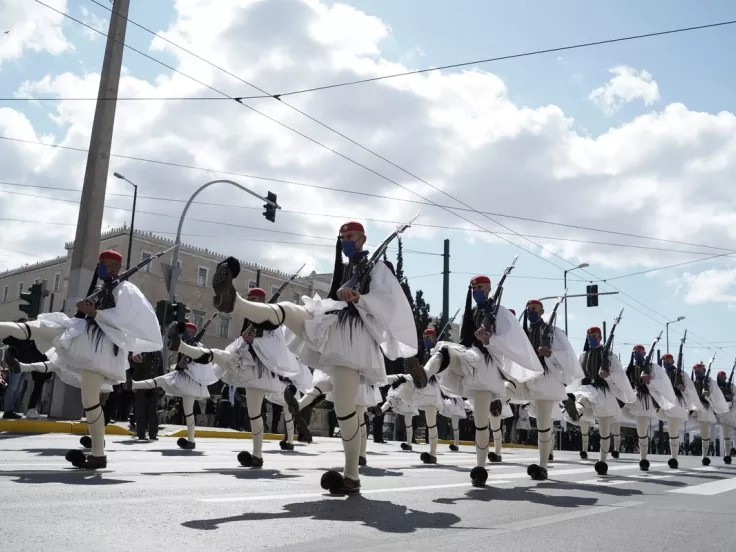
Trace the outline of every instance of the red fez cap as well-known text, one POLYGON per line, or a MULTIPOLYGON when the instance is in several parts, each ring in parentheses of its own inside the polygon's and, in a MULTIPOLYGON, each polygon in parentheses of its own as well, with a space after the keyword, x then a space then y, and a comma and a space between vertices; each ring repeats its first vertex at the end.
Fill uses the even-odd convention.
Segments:
POLYGON ((253 288, 249 289, 248 294, 249 297, 265 297, 267 293, 263 289, 255 287, 256 288, 253 288))
POLYGON ((393 264, 389 261, 384 261, 384 264, 389 268, 391 272, 395 275, 395 269, 393 264))
POLYGON ((598 327, 590 327, 589 329, 588 327, 587 334, 590 335, 596 333, 602 335, 601 329, 598 327))
POLYGON ((663 355, 662 355, 661 359, 663 360, 668 359, 674 360, 673 354, 667 353, 663 355))
POLYGON ((436 331, 432 328, 428 328, 424 330, 423 335, 436 335, 436 331))
POLYGON ((514 315, 516 315, 516 311, 513 309, 508 309, 510 313, 511 312, 514 315))
POLYGON ((536 299, 532 299, 528 301, 526 305, 528 307, 531 305, 537 305, 543 308, 543 306, 542 302, 536 299))
POLYGON ((693 365, 693 368, 705 368, 705 366, 703 362, 702 361, 693 365))
POLYGON ((484 275, 477 275, 470 280, 470 284, 472 285, 485 284, 491 284, 490 278, 484 275))
POLYGON ((186 329, 196 332, 198 329, 197 325, 193 323, 189 322, 188 321, 185 325, 186 329))
POLYGON ((99 256, 99 260, 113 260, 122 263, 123 257, 119 252, 112 250, 107 250, 102 252, 101 252, 99 256))
POLYGON ((719 371, 717 375, 718 378, 725 378, 726 376, 726 375, 725 371, 719 371))
POLYGON ((351 221, 344 224, 340 227, 340 232, 341 234, 353 231, 364 232, 364 228, 362 224, 355 221, 351 221))
POLYGON ((642 345, 635 345, 633 348, 633 350, 642 350, 646 351, 646 348, 642 345))

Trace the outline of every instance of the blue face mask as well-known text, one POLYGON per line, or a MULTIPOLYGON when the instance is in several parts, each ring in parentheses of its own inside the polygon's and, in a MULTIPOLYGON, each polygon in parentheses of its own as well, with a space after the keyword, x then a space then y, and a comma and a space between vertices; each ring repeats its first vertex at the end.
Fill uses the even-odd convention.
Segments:
POLYGON ((528 309, 526 312, 527 316, 527 318, 531 324, 533 324, 537 323, 540 319, 540 315, 536 310, 532 309, 528 309))
POLYGON ((97 267, 96 268, 96 273, 99 279, 106 280, 108 279, 110 275, 109 273, 109 269, 107 265, 103 263, 98 263, 97 267))
POLYGON ((482 305, 486 302, 486 298, 484 290, 473 290, 472 292, 472 296, 474 300, 477 305, 482 305))
POLYGON ((343 254, 350 259, 357 255, 359 251, 358 250, 355 241, 342 240, 341 245, 343 254))
POLYGON ((636 363, 643 363, 645 360, 645 355, 642 351, 638 351, 634 353, 634 358, 636 363))
POLYGON ((425 338, 424 337, 423 342, 424 347, 428 349, 432 347, 433 345, 432 340, 429 338, 425 338))
POLYGON ((587 338, 589 348, 594 349, 598 347, 598 340, 596 336, 591 336, 590 334, 587 338))
POLYGON ((184 341, 188 341, 192 336, 189 334, 190 333, 185 331, 182 335, 181 339, 184 341))
POLYGON ((697 371, 695 373, 695 377, 697 381, 703 381, 705 378, 705 372, 701 372, 697 371))
POLYGON ((673 364, 664 363, 663 366, 665 370, 669 372, 673 371, 673 370, 677 367, 673 364))

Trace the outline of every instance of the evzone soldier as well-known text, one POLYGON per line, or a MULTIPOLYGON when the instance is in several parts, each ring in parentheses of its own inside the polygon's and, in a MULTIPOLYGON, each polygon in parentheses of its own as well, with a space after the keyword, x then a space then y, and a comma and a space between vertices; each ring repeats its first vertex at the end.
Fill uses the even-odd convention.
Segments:
MULTIPOLYGON (((245 388, 246 404, 251 425, 252 437, 252 452, 242 451, 238 454, 238 461, 245 467, 259 468, 263 466, 262 450, 264 433, 264 423, 262 415, 263 400, 271 393, 284 393, 284 385, 280 378, 298 378, 303 372, 297 358, 287 349, 284 328, 268 322, 256 322, 246 317, 242 334, 224 350, 206 348, 199 346, 191 346, 180 340, 177 328, 173 324, 169 331, 169 348, 186 355, 198 362, 214 362, 216 366, 215 375, 225 383, 236 388, 245 388)), ((264 305, 266 300, 266 292, 260 288, 251 288, 247 296, 250 304, 264 305)))
MULTIPOLYGON (((162 347, 159 324, 151 304, 134 284, 119 278, 123 255, 110 249, 99 254, 97 266, 89 289, 88 298, 77 303, 77 316, 70 318, 60 312, 40 314, 37 320, 23 323, 6 322, 0 323, 0 339, 10 336, 20 340, 30 340, 54 346, 45 353, 49 361, 30 364, 19 363, 14 357, 12 347, 6 354, 6 364, 12 372, 56 372, 64 383, 81 389, 82 400, 91 439, 91 454, 85 455, 81 450, 70 450, 65 458, 78 469, 101 469, 108 466, 104 448, 105 421, 99 395, 103 389, 111 391, 113 385, 125 382, 129 352, 136 353, 159 351, 162 347), (102 280, 102 288, 95 294, 98 282, 102 280)), ((130 270, 129 276, 150 260, 130 270)))
POLYGON ((504 378, 509 377, 520 382, 526 382, 542 372, 542 367, 518 321, 500 302, 503 283, 502 279, 493 298, 489 299, 491 283, 487 276, 480 275, 471 279, 467 294, 459 344, 441 341, 437 343, 425 367, 425 371, 428 377, 436 376, 443 390, 455 396, 472 398, 475 427, 476 467, 471 470, 470 477, 474 486, 484 486, 488 476, 485 464, 488 456, 492 462, 500 462, 502 439, 501 423, 506 393, 504 378), (488 453, 491 431, 495 441, 494 453, 488 453))
POLYGON ((724 455, 723 459, 726 464, 731 464, 731 457, 736 455, 736 451, 733 450, 732 445, 733 432, 736 425, 736 404, 734 404, 734 391, 736 391, 736 387, 733 383, 733 379, 734 369, 732 368, 731 376, 729 378, 724 371, 719 371, 717 375, 717 384, 723 395, 726 402, 729 407, 729 412, 716 415, 718 422, 722 425, 724 436, 724 455))
POLYGON ((706 367, 701 361, 693 365, 692 377, 702 409, 690 412, 690 419, 699 423, 702 443, 702 465, 706 466, 710 465, 709 451, 710 443, 710 425, 718 423, 715 415, 729 413, 729 407, 717 383, 710 376, 710 367, 706 372, 706 367))
POLYGON ((580 425, 582 443, 581 458, 586 459, 591 425, 598 421, 600 436, 600 459, 595 465, 596 472, 600 475, 606 475, 608 471, 607 459, 610 445, 611 422, 621 414, 618 399, 627 404, 636 401, 636 395, 618 358, 614 356, 611 348, 615 324, 605 345, 602 343, 600 327, 592 327, 587 330, 587 337, 580 363, 585 377, 574 381, 566 390, 575 396, 575 415, 570 414, 570 408, 566 408, 564 415, 568 422, 580 425))
MULTIPOLYGON (((192 450, 196 448, 195 437, 195 427, 194 404, 195 400, 210 398, 208 386, 220 380, 215 373, 215 367, 211 362, 193 361, 190 357, 179 353, 176 364, 171 371, 164 375, 153 379, 132 382, 132 390, 160 388, 169 395, 181 398, 187 431, 187 438, 179 437, 177 444, 181 449, 192 450)), ((180 340, 193 347, 201 347, 197 337, 198 327, 193 323, 186 323, 180 340)))
MULTIPOLYGON (((235 312, 257 323, 283 324, 296 336, 290 347, 303 363, 320 369, 330 375, 333 388, 333 398, 345 454, 344 474, 331 470, 323 475, 321 485, 333 494, 354 494, 360 492, 359 459, 361 451, 360 424, 356 410, 356 401, 362 376, 369 385, 386 385, 384 355, 391 360, 411 357, 417 353, 417 337, 411 308, 397 280, 388 268, 375 255, 369 259, 363 248, 366 242, 364 227, 355 221, 341 225, 336 252, 335 269, 329 297, 325 299, 302 297, 303 306, 288 302, 269 304, 244 299, 235 291, 232 281, 240 272, 240 263, 231 257, 218 265, 213 280, 216 308, 221 312, 235 312), (349 259, 348 265, 341 263, 343 254, 349 259)), ((379 253, 391 239, 409 226, 403 225, 377 249, 379 253)), ((421 374, 415 373, 415 383, 421 374)))
POLYGON ((688 421, 690 412, 702 408, 694 383, 690 378, 684 377, 684 372, 682 368, 683 356, 683 346, 685 339, 682 339, 677 365, 672 354, 667 353, 661 356, 662 365, 673 388, 676 400, 672 408, 659 408, 659 419, 667 423, 671 458, 668 462, 668 466, 676 470, 679 466, 678 458, 680 441, 679 437, 682 424, 688 421))
POLYGON ((512 402, 520 404, 533 403, 535 416, 537 421, 539 464, 533 464, 528 467, 527 473, 533 480, 547 480, 547 463, 554 447, 553 422, 553 413, 557 404, 566 401, 574 404, 574 398, 570 399, 566 391, 566 386, 584 376, 575 352, 563 331, 554 326, 557 308, 564 298, 560 298, 550 318, 549 324, 543 320, 544 308, 541 301, 534 299, 528 301, 523 315, 523 328, 532 347, 537 354, 544 371, 536 377, 524 383, 518 382, 511 379, 506 382, 507 393, 512 402))
POLYGON ((453 436, 453 442, 449 446, 450 452, 458 452, 460 443, 460 419, 467 419, 467 412, 472 412, 472 406, 465 398, 457 398, 443 395, 443 406, 439 414, 450 419, 453 436))
POLYGON ((624 405, 622 409, 622 418, 627 421, 632 420, 636 427, 640 459, 639 466, 642 471, 648 471, 650 464, 647 458, 650 444, 649 429, 651 421, 658 420, 658 410, 662 408, 666 411, 674 407, 677 401, 673 387, 663 367, 651 362, 655 346, 659 340, 659 336, 652 345, 648 353, 643 345, 634 346, 631 357, 626 373, 629 382, 636 393, 636 401, 624 405))
MULTIPOLYGON (((297 398, 301 397, 303 393, 312 388, 313 382, 313 378, 312 373, 306 365, 299 363, 301 370, 300 376, 289 378, 279 377, 281 384, 281 391, 269 393, 265 398, 269 403, 276 404, 282 407, 284 413, 285 435, 285 439, 279 442, 281 450, 289 451, 293 451, 294 447, 293 442, 295 430, 294 423, 294 415, 289 411, 288 404, 285 399, 285 395, 288 394, 297 398)), ((311 442, 311 435, 306 435, 308 442, 311 442)))

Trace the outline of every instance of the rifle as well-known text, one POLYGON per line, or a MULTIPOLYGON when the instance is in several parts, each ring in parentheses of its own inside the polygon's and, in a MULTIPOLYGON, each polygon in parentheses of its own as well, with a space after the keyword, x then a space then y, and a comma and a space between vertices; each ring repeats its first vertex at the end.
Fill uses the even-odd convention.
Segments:
MULTIPOLYGON (((272 296, 267 303, 271 304, 275 303, 278 299, 283 291, 287 288, 299 274, 306 264, 305 262, 297 272, 292 275, 288 280, 284 282, 272 296)), ((246 334, 251 333, 255 324, 251 323, 241 334, 246 334)))
POLYGON ((651 376, 651 363, 655 347, 660 340, 663 332, 661 330, 660 333, 657 337, 653 342, 647 355, 643 367, 636 365, 635 372, 635 379, 636 383, 640 383, 642 374, 646 375, 651 376))
POLYGON ((503 292, 503 287, 505 280, 510 272, 515 268, 515 264, 518 258, 518 254, 509 266, 505 269, 503 274, 496 287, 493 298, 482 307, 484 314, 481 326, 488 334, 495 334, 495 327, 496 317, 502 296, 503 292))
POLYGON ((206 330, 214 319, 219 315, 216 311, 193 338, 193 339, 195 343, 200 341, 204 335, 206 331, 206 330))
POLYGON ((734 375, 734 370, 736 370, 736 361, 735 359, 730 375, 728 379, 728 386, 729 392, 732 388, 733 381, 734 375))
POLYGON ((565 289, 563 295, 559 296, 548 321, 541 338, 541 346, 551 350, 554 333, 554 327, 555 327, 557 311, 562 302, 566 300, 567 289, 565 289))
POLYGON ((454 321, 458 314, 461 309, 459 308, 453 316, 448 321, 442 329, 440 333, 437 334, 437 340, 439 341, 444 333, 451 325, 454 321))
POLYGON ((687 335, 687 329, 686 329, 682 338, 680 344, 677 362, 674 381, 674 387, 676 391, 679 386, 684 384, 683 377, 684 373, 683 366, 683 350, 687 335))
POLYGON ((609 334, 603 349, 603 356, 599 372, 610 372, 610 358, 615 331, 622 317, 624 309, 623 306, 618 316, 614 319, 614 323, 609 334))
POLYGON ((396 238, 412 225, 419 215, 417 215, 407 223, 402 224, 377 247, 369 260, 366 255, 363 255, 356 265, 352 276, 341 288, 350 289, 360 291, 358 288, 362 288, 366 278, 369 276, 373 268, 385 253, 389 244, 396 238))

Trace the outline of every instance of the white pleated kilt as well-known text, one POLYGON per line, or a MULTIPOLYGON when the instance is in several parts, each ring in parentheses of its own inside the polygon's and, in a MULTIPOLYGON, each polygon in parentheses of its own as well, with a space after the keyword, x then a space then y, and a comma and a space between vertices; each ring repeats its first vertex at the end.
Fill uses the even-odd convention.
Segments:
POLYGON ((460 419, 465 419, 467 418, 465 402, 460 398, 447 397, 443 399, 443 403, 439 413, 443 416, 450 418, 456 416, 460 419))
MULTIPOLYGON (((499 399, 503 401, 502 409, 500 417, 502 419, 513 418, 513 412, 508 401, 505 399, 499 399)), ((472 408, 472 410, 475 414, 475 402, 472 397, 467 400, 472 408)), ((496 400, 495 396, 493 400, 496 400)))
POLYGON ((736 427, 736 406, 731 406, 729 412, 722 414, 717 414, 716 417, 719 423, 724 426, 736 427))
POLYGON ((215 366, 214 374, 225 383, 236 388, 256 389, 271 393, 276 393, 283 390, 283 384, 276 374, 264 366, 259 359, 254 359, 243 340, 232 342, 225 350, 230 354, 230 361, 229 366, 215 366))
POLYGON ((505 382, 506 392, 512 403, 521 404, 536 400, 543 400, 562 401, 567 399, 566 386, 559 381, 549 372, 537 377, 529 381, 523 383, 508 381, 505 382))
POLYGON ((451 358, 449 367, 437 376, 443 392, 457 396, 469 396, 475 391, 485 391, 493 393, 495 398, 505 399, 506 395, 506 389, 504 385, 504 381, 498 368, 492 360, 486 362, 486 358, 481 351, 474 347, 465 347, 459 344, 448 342, 438 342, 433 351, 438 351, 443 347, 447 347, 451 358))
MULTIPOLYGON (((279 405, 288 410, 288 406, 285 401, 284 396, 284 392, 286 388, 286 383, 282 382, 282 388, 277 392, 271 392, 266 395, 265 399, 273 404, 279 405)), ((302 392, 296 391, 295 397, 298 401, 302 396, 302 392)))
POLYGON ((658 420, 659 418, 656 407, 651 396, 638 398, 634 403, 626 404, 622 409, 622 416, 627 420, 636 420, 636 418, 646 418, 652 420, 658 420))
POLYGON ((423 389, 414 389, 413 398, 412 402, 414 406, 422 410, 428 407, 433 407, 440 411, 444 405, 444 404, 439 383, 436 379, 430 381, 423 389))
POLYGON ((374 407, 382 402, 382 397, 379 388, 366 383, 361 383, 359 386, 356 401, 356 406, 361 406, 369 408, 374 407))
POLYGON ((116 356, 113 342, 102 333, 98 344, 91 330, 87 330, 88 325, 85 319, 68 317, 62 313, 57 312, 38 315, 38 320, 42 325, 57 330, 58 334, 52 341, 53 348, 49 349, 46 353, 53 370, 57 372, 62 381, 68 385, 82 389, 82 372, 87 371, 97 373, 105 377, 101 392, 112 392, 112 386, 124 382, 128 365, 127 356, 128 352, 119 348, 116 356))
POLYGON ((296 336, 288 344, 289 348, 302 363, 331 375, 333 366, 341 366, 358 371, 369 383, 381 386, 387 384, 383 353, 379 345, 368 332, 360 319, 351 318, 343 324, 338 323, 338 315, 326 313, 343 308, 344 303, 326 299, 317 301, 303 296, 304 307, 314 316, 305 322, 303 335, 296 336))
POLYGON ((695 421, 701 423, 713 424, 717 423, 717 419, 715 414, 712 408, 704 409, 692 412, 689 418, 691 421, 695 421))
POLYGON ((176 397, 189 397, 197 399, 203 399, 210 398, 210 394, 206 385, 196 380, 188 370, 175 370, 155 379, 157 386, 163 389, 169 395, 176 397))
POLYGON ((615 418, 621 415, 621 409, 616 398, 610 389, 605 392, 590 385, 574 385, 568 386, 568 390, 576 397, 576 401, 581 402, 584 408, 583 415, 578 422, 572 421, 563 411, 563 418, 569 423, 577 425, 580 421, 594 425, 596 419, 603 417, 610 417, 615 418))

